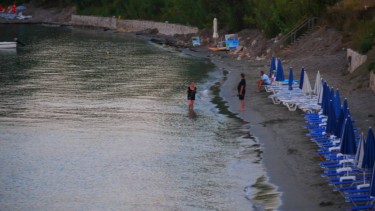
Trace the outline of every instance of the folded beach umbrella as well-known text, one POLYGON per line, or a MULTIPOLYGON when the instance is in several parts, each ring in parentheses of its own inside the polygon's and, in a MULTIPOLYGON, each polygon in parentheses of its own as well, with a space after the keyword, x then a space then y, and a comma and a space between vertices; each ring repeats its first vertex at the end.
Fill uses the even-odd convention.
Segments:
POLYGON ((269 75, 270 77, 273 70, 275 73, 276 69, 276 60, 274 56, 272 56, 270 67, 270 71, 269 75))
POLYGON ((335 91, 333 87, 331 87, 330 92, 330 100, 334 100, 335 96, 335 91))
POLYGON ((318 94, 318 104, 321 105, 322 105, 323 97, 324 85, 325 83, 323 79, 321 81, 321 86, 320 90, 318 94))
POLYGON ((344 113, 346 117, 351 116, 350 111, 350 109, 348 107, 345 112, 344 110, 344 113))
POLYGON ((345 98, 342 104, 343 108, 344 111, 347 116, 348 105, 348 101, 347 98, 345 98))
POLYGON ((354 129, 352 123, 351 117, 349 116, 348 116, 345 121, 345 124, 341 137, 340 153, 341 153, 345 155, 355 155, 356 153, 356 143, 354 129))
POLYGON ((318 71, 317 70, 317 75, 316 75, 314 88, 313 92, 315 95, 319 95, 320 91, 322 87, 320 72, 318 71))
POLYGON ((364 156, 364 152, 365 140, 363 132, 362 131, 360 138, 360 140, 358 144, 357 151, 355 157, 355 166, 359 168, 362 168, 362 165, 364 156))
POLYGON ((329 84, 327 84, 325 92, 326 92, 326 95, 324 99, 323 110, 325 114, 323 115, 327 115, 329 113, 327 113, 329 109, 329 102, 330 100, 334 100, 334 90, 331 90, 334 88, 330 89, 328 85, 329 84))
MULTIPOLYGON (((359 157, 357 167, 368 170, 372 168, 374 166, 375 156, 375 140, 372 128, 369 128, 366 140, 364 143, 364 147, 363 156, 362 160, 359 159, 362 157, 359 157)), ((365 170, 364 173, 364 181, 366 177, 365 176, 365 170)), ((362 135, 361 140, 363 137, 363 132, 362 135)))
POLYGON ((278 58, 277 69, 276 77, 276 81, 283 81, 285 80, 284 75, 284 71, 282 66, 282 62, 280 58, 278 58))
POLYGON ((337 122, 335 132, 334 136, 335 135, 336 137, 340 137, 342 133, 343 126, 345 122, 345 118, 348 116, 345 116, 344 108, 343 107, 340 109, 340 113, 338 117, 337 118, 337 122))
POLYGON ((370 169, 374 166, 375 156, 375 140, 372 128, 369 128, 367 136, 364 147, 364 153, 363 160, 361 164, 360 168, 366 169, 370 169))
POLYGON ((341 102, 340 93, 338 89, 337 88, 334 100, 334 104, 336 115, 337 116, 339 116, 341 108, 341 102))
POLYGON ((318 104, 323 108, 324 89, 325 89, 326 82, 322 79, 322 87, 320 88, 320 92, 318 98, 318 104))
POLYGON ((292 90, 293 90, 293 79, 294 81, 293 74, 293 70, 291 66, 290 68, 289 77, 288 82, 289 88, 287 89, 292 90))
POLYGON ((326 115, 328 114, 329 108, 329 102, 332 98, 331 97, 331 92, 329 87, 327 83, 326 90, 326 98, 324 99, 325 101, 324 105, 324 109, 325 109, 327 114, 326 115))
POLYGON ((373 167, 372 176, 370 183, 370 194, 368 194, 372 197, 375 197, 375 167, 373 167))
POLYGON ((332 100, 330 100, 329 105, 329 109, 327 122, 326 129, 326 133, 333 134, 334 134, 334 133, 336 129, 336 116, 335 112, 334 103, 332 100))
MULTIPOLYGON (((365 151, 365 140, 363 132, 362 132, 360 136, 360 139, 358 144, 357 151, 355 156, 354 163, 357 168, 364 169, 363 167, 362 167, 364 163, 365 151)), ((366 171, 363 170, 363 184, 366 184, 366 171)))
POLYGON ((302 67, 300 75, 299 86, 300 90, 301 89, 303 88, 304 76, 304 71, 305 73, 304 67, 302 67))
POLYGON ((323 97, 321 107, 323 111, 323 114, 327 116, 328 112, 330 95, 329 86, 328 88, 327 82, 324 82, 323 89, 323 97))
POLYGON ((311 94, 312 92, 312 90, 311 85, 309 80, 307 71, 304 71, 304 76, 303 83, 302 92, 305 94, 311 94))
POLYGON ((213 38, 216 39, 219 37, 217 30, 218 32, 217 28, 218 28, 217 24, 218 26, 217 22, 217 18, 214 18, 213 21, 213 38))

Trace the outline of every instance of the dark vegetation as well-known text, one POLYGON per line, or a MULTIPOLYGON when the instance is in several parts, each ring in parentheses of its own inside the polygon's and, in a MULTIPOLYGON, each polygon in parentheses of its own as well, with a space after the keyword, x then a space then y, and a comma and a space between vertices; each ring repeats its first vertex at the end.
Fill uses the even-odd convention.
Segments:
MULTIPOLYGON (((237 32, 246 29, 258 29, 267 37, 271 38, 281 33, 285 34, 295 27, 298 23, 307 18, 312 17, 318 17, 325 23, 336 28, 344 33, 344 41, 354 48, 362 53, 366 53, 371 50, 374 44, 375 32, 375 0, 300 0, 32 0, 33 4, 37 6, 48 7, 53 7, 76 6, 78 14, 87 15, 110 16, 114 16, 125 19, 138 19, 151 20, 196 26, 202 29, 208 29, 212 28, 212 21, 214 17, 218 17, 219 28, 229 33, 237 32)), ((30 2, 26 0, 17 0, 17 4, 30 2)), ((11 4, 14 0, 2 1, 11 4)))

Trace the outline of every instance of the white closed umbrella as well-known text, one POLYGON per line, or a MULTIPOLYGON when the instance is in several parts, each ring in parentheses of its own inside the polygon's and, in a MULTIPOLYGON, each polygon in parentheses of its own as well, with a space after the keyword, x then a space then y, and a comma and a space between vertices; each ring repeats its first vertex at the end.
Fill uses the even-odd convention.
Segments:
POLYGON ((318 94, 318 104, 322 104, 323 98, 323 89, 324 91, 323 85, 324 83, 322 78, 321 80, 321 86, 320 90, 318 94))
POLYGON ((219 37, 217 30, 217 18, 214 18, 213 21, 213 38, 216 39, 219 37))
POLYGON ((320 92, 320 90, 322 87, 320 72, 318 70, 316 77, 314 88, 313 92, 314 92, 315 95, 318 95, 320 92))
POLYGON ((311 94, 312 92, 312 90, 310 82, 308 76, 307 71, 304 72, 304 77, 302 91, 305 94, 311 94))
POLYGON ((359 168, 362 168, 362 166, 364 155, 364 151, 365 141, 363 132, 362 131, 360 138, 359 144, 358 145, 356 154, 355 159, 355 166, 359 168))

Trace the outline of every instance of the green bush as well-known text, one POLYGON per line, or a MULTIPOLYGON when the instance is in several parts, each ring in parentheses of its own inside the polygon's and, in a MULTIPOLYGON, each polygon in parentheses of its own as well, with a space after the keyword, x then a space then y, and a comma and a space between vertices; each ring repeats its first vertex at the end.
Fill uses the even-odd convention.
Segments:
POLYGON ((368 69, 371 73, 371 70, 374 74, 375 72, 375 61, 374 61, 370 63, 368 67, 368 69))
POLYGON ((362 39, 360 45, 359 49, 360 53, 365 54, 372 49, 374 36, 372 35, 368 35, 362 39))
POLYGON ((268 37, 273 37, 280 33, 287 33, 300 21, 308 17, 319 17, 325 10, 328 5, 333 5, 340 0, 326 0, 322 1, 304 0, 222 0, 33 0, 32 2, 39 6, 60 6, 76 4, 78 14, 106 16, 120 16, 126 19, 139 19, 161 21, 166 21, 188 25, 196 26, 200 28, 212 28, 212 22, 214 17, 218 18, 219 29, 228 32, 237 32, 246 28, 251 29, 256 28, 263 32, 268 37))
MULTIPOLYGON (((370 50, 372 49, 373 45, 373 41, 375 37, 375 21, 367 20, 350 20, 352 21, 347 21, 351 23, 352 27, 350 27, 350 31, 352 32, 351 36, 353 45, 353 48, 360 52, 360 53, 365 54, 370 50)), ((349 31, 349 29, 346 30, 349 31)))

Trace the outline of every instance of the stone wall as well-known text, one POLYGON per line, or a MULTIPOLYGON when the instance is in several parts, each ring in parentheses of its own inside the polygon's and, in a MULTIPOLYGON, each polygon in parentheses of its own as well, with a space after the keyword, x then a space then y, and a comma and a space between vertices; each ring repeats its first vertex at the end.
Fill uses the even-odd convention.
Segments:
POLYGON ((118 20, 118 27, 128 32, 143 31, 149 29, 157 29, 160 34, 168 35, 183 34, 195 34, 199 31, 197 27, 192 27, 176 24, 149 21, 137 20, 118 20))
POLYGON ((367 58, 367 56, 366 55, 362 55, 358 53, 353 50, 348 48, 347 51, 347 60, 349 65, 348 70, 350 73, 354 72, 357 68, 365 62, 366 62, 367 58))
POLYGON ((375 92, 375 73, 372 71, 371 70, 370 77, 370 84, 369 84, 372 91, 375 92))
POLYGON ((90 16, 72 15, 71 22, 69 22, 73 25, 89 26, 105 28, 116 29, 127 32, 134 32, 143 31, 149 29, 157 29, 160 34, 168 35, 183 34, 195 34, 199 31, 197 27, 191 27, 177 24, 173 24, 157 22, 150 21, 136 20, 125 20, 117 19, 114 17, 104 17, 90 16))

